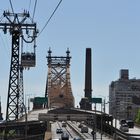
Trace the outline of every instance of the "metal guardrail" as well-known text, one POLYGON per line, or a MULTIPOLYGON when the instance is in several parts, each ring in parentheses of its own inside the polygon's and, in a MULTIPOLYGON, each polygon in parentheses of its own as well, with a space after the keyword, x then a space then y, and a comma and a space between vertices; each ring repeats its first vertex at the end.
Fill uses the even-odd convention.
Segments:
POLYGON ((35 121, 32 121, 28 122, 8 122, 1 124, 0 125, 0 140, 42 140, 44 139, 44 135, 46 130, 46 123, 44 122, 35 121))
POLYGON ((57 121, 55 120, 62 121, 86 121, 89 117, 91 115, 87 114, 57 114, 49 113, 51 114, 43 113, 39 113, 38 120, 43 121, 57 121))
POLYGON ((122 140, 140 140, 140 134, 132 134, 123 132, 117 129, 116 128, 116 133, 117 139, 122 140))
MULTIPOLYGON (((21 135, 18 139, 18 137, 14 138, 8 138, 8 140, 44 140, 44 134, 37 134, 39 135, 35 135, 25 136, 27 137, 23 136, 21 138, 21 135)), ((2 136, 0 136, 0 140, 4 140, 4 135, 2 136)))
MULTIPOLYGON (((140 140, 140 134, 134 134, 126 133, 110 125, 106 123, 101 124, 103 125, 102 128, 103 133, 106 133, 114 138, 114 139, 119 140, 140 140)), ((100 132, 101 130, 100 131, 101 127, 100 125, 99 125, 97 125, 96 130, 97 128, 100 132)), ((91 122, 88 124, 91 128, 92 126, 92 124, 91 122)))

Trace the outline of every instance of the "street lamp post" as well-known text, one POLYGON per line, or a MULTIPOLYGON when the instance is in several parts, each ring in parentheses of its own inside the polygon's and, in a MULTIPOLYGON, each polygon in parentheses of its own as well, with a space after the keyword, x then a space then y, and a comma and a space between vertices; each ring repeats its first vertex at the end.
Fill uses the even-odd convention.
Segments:
POLYGON ((95 124, 94 126, 95 121, 95 118, 92 114, 92 124, 93 126, 91 134, 92 134, 93 138, 93 140, 97 139, 95 137, 96 132, 95 131, 95 124))
POLYGON ((93 138, 93 140, 96 140, 96 102, 94 107, 95 115, 93 112, 92 117, 92 126, 93 126, 91 134, 92 134, 93 138))
POLYGON ((28 122, 27 117, 27 110, 25 104, 23 104, 23 105, 25 112, 25 140, 27 140, 27 120, 28 122))
POLYGON ((103 97, 103 107, 102 105, 103 109, 103 112, 106 113, 106 105, 108 102, 106 104, 106 96, 100 95, 99 96, 103 97))
MULTIPOLYGON (((101 104, 101 140, 102 140, 102 134, 103 122, 103 117, 102 106, 102 102, 101 104)), ((105 112, 105 107, 104 109, 104 114, 105 112)))
POLYGON ((93 129, 94 127, 93 132, 93 139, 96 139, 96 131, 97 127, 96 129, 97 125, 96 122, 97 124, 96 120, 97 122, 96 110, 96 104, 99 103, 101 107, 101 126, 100 124, 101 132, 101 140, 102 140, 102 98, 92 98, 92 103, 95 103, 95 111, 94 118, 94 122, 93 129))
MULTIPOLYGON (((115 128, 114 137, 113 135, 114 139, 115 140, 116 140, 116 136, 117 122, 117 108, 116 99, 112 100, 110 100, 106 103, 105 104, 113 103, 113 110, 114 110, 112 114, 115 120, 115 122, 113 124, 115 123, 115 126, 113 125, 115 128)), ((109 104, 109 106, 110 106, 110 105, 109 104)))
POLYGON ((104 97, 103 103, 104 107, 103 105, 104 109, 103 107, 103 112, 106 113, 106 108, 105 104, 106 106, 106 101, 104 97))
POLYGON ((115 99, 111 101, 109 101, 109 103, 113 103, 114 104, 113 107, 114 111, 113 112, 113 116, 115 119, 115 130, 114 134, 115 132, 114 136, 114 140, 116 140, 117 137, 116 136, 117 122, 117 106, 116 99, 115 99))
POLYGON ((29 112, 30 110, 30 100, 31 98, 36 96, 36 94, 25 94, 25 106, 28 108, 25 110, 29 112))

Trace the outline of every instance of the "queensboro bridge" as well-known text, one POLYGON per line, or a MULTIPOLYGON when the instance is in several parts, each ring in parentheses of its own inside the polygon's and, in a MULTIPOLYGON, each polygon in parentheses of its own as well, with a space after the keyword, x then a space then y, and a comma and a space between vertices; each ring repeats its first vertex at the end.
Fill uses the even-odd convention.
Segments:
POLYGON ((70 60, 71 58, 69 54, 70 54, 70 51, 68 49, 66 52, 66 56, 53 56, 51 55, 52 51, 49 49, 47 58, 48 66, 48 72, 47 76, 46 89, 45 96, 48 97, 48 106, 49 108, 56 107, 58 108, 63 107, 69 108, 74 107, 74 98, 72 92, 70 78, 70 60))

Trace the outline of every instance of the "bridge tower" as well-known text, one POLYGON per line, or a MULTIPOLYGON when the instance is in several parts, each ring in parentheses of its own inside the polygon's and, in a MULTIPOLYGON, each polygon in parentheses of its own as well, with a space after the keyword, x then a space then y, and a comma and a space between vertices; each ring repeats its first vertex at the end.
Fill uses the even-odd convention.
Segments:
POLYGON ((68 50, 67 48, 66 55, 67 53, 66 57, 62 56, 51 56, 52 51, 49 49, 47 58, 48 64, 48 71, 47 78, 46 91, 45 96, 48 97, 48 106, 49 108, 54 107, 68 107, 66 108, 74 107, 74 98, 72 92, 70 78, 70 60, 71 58, 69 54, 70 54, 69 48, 68 50))

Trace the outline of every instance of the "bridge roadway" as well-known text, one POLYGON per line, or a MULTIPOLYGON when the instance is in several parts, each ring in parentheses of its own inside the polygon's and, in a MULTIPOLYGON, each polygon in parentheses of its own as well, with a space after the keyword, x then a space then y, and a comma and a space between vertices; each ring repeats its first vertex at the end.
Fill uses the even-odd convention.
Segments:
MULTIPOLYGON (((136 126, 133 127, 135 128, 129 128, 129 132, 125 132, 125 133, 130 134, 140 135, 140 128, 136 126)), ((117 120, 116 127, 118 129, 120 129, 120 125, 119 120, 117 120)), ((115 120, 113 120, 113 125, 115 128, 115 120)))
MULTIPOLYGON (((140 135, 140 127, 134 126, 134 128, 129 128, 129 132, 125 132, 125 133, 134 135, 140 135)), ((113 125, 114 129, 116 127, 119 131, 120 128, 120 125, 119 120, 116 121, 117 122, 115 127, 115 120, 116 119, 113 119, 113 125)), ((93 113, 94 112, 95 114, 95 111, 89 111, 81 110, 80 108, 80 110, 84 112, 93 113)), ((99 114, 98 110, 96 113, 99 114)), ((79 110, 79 109, 75 109, 78 110, 79 110)), ((139 136, 139 137, 140 137, 140 136, 139 136)))
MULTIPOLYGON (((79 123, 73 122, 69 122, 69 126, 68 124, 66 128, 62 127, 61 122, 53 122, 52 121, 51 126, 52 139, 57 139, 61 137, 61 135, 60 134, 56 134, 56 129, 58 128, 62 128, 63 131, 68 133, 70 138, 70 140, 74 140, 72 139, 75 138, 79 137, 79 135, 84 135, 79 133, 81 133, 80 130, 82 129, 78 128, 79 123), (76 133, 74 129, 77 129, 78 132, 76 133), (71 128, 70 126, 71 124, 71 128), (72 128, 73 126, 73 130, 72 128)), ((49 111, 46 109, 41 109, 43 110, 38 110, 30 111, 27 115, 27 120, 30 121, 37 121, 38 119, 38 114, 41 113, 46 113, 49 111)), ((92 129, 88 128, 89 129, 89 133, 85 134, 86 136, 83 138, 87 140, 90 139, 90 140, 93 139, 91 133, 92 129)), ((113 140, 113 139, 105 135, 102 135, 102 138, 105 140, 113 140)), ((99 139, 101 138, 101 133, 97 132, 96 134, 96 138, 99 139)), ((25 117, 21 119, 21 121, 25 121, 25 117)))
MULTIPOLYGON (((126 140, 126 136, 127 138, 127 140, 140 140, 140 127, 134 126, 134 128, 129 128, 129 132, 124 132, 120 134, 120 132, 118 131, 116 132, 117 136, 116 134, 117 139, 126 140)), ((116 127, 119 131, 120 129, 120 124, 118 119, 116 122, 116 127)), ((115 121, 114 119, 113 124, 115 127, 115 121)))
MULTIPOLYGON (((52 127, 51 129, 52 135, 52 139, 59 139, 61 138, 61 134, 57 134, 56 131, 57 128, 61 128, 63 132, 67 133, 68 135, 69 133, 69 140, 73 140, 74 138, 78 138, 89 140, 93 139, 93 137, 91 133, 92 131, 92 129, 88 128, 88 131, 90 132, 86 133, 81 133, 81 128, 78 128, 79 123, 75 122, 69 122, 71 121, 67 122, 67 126, 66 127, 62 127, 62 123, 60 122, 56 122, 52 123, 52 127)), ((113 139, 105 135, 102 135, 102 139, 105 140, 113 140, 113 139)), ((101 139, 101 134, 97 132, 96 135, 96 139, 101 139)))
MULTIPOLYGON (((38 117, 39 113, 46 113, 49 111, 46 109, 41 109, 43 110, 38 110, 30 111, 27 116, 27 120, 29 121, 38 120, 38 117)), ((132 134, 138 134, 139 136, 140 132, 140 128, 136 127, 132 128, 129 128, 129 132, 125 132, 125 133, 132 134)), ((58 137, 59 136, 61 135, 59 134, 60 135, 56 135, 56 129, 57 127, 55 126, 58 126, 57 123, 52 123, 52 127, 51 132, 52 130, 52 135, 54 139, 58 137)), ((119 121, 117 119, 117 123, 116 128, 119 129, 120 127, 119 121)), ((97 133, 97 138, 98 138, 102 135, 100 133, 97 133)), ((113 120, 113 125, 115 128, 115 120, 113 120)), ((104 138, 109 140, 111 138, 108 137, 104 138)), ((86 111, 88 112, 92 112, 93 114, 93 111, 86 111)), ((75 136, 74 132, 72 132, 72 136, 73 134, 75 136)), ((21 120, 24 121, 25 121, 25 117, 24 119, 21 120)), ((85 109, 84 112, 86 112, 85 109)), ((105 135, 102 136, 105 137, 105 135)))
MULTIPOLYGON (((27 121, 38 121, 38 117, 39 113, 47 113, 48 111, 48 109, 40 109, 38 110, 33 110, 28 112, 27 115, 27 121)), ((25 121, 25 117, 26 116, 22 117, 19 121, 25 121)))

